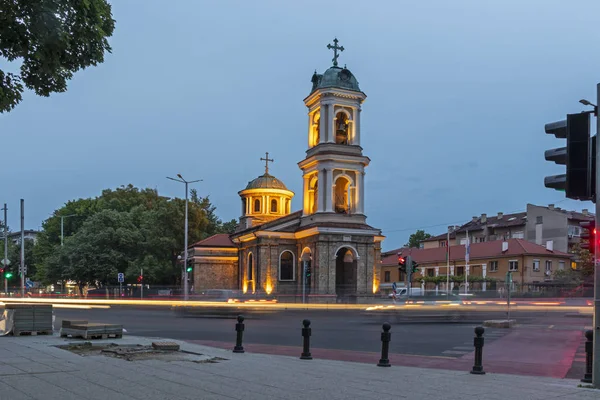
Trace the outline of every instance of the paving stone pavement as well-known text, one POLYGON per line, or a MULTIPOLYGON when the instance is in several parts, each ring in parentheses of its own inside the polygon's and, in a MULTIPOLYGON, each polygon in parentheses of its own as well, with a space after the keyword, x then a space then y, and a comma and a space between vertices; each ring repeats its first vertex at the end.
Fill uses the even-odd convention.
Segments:
POLYGON ((92 341, 96 344, 109 343, 148 345, 154 340, 169 340, 180 344, 182 350, 205 355, 200 361, 175 361, 171 362, 155 360, 131 361, 101 356, 83 356, 55 347, 68 342, 78 343, 82 340, 67 340, 54 336, 35 336, 31 337, 0 337, 0 399, 19 400, 23 399, 66 400, 74 399, 147 400, 188 399, 328 399, 445 399, 450 398, 467 399, 600 399, 600 390, 578 388, 579 381, 497 374, 472 375, 467 372, 401 367, 382 368, 374 365, 326 360, 301 360, 291 357, 247 353, 235 354, 229 351, 169 339, 129 337, 121 339, 92 341), (226 360, 211 361, 215 356, 226 360))

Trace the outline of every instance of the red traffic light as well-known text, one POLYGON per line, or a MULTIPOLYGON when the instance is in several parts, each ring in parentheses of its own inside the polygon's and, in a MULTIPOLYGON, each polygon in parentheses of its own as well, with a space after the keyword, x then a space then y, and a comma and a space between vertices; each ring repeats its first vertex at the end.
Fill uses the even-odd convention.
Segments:
POLYGON ((586 249, 593 255, 595 251, 596 246, 595 245, 596 241, 598 240, 596 234, 597 232, 595 224, 595 221, 586 221, 584 222, 580 222, 580 226, 583 228, 580 237, 581 241, 580 246, 582 249, 586 249))
POLYGON ((141 274, 139 277, 138 275, 137 281, 141 283, 143 281, 143 277, 141 274))
POLYGON ((406 262, 404 257, 400 256, 398 256, 398 265, 405 265, 405 261, 406 262))

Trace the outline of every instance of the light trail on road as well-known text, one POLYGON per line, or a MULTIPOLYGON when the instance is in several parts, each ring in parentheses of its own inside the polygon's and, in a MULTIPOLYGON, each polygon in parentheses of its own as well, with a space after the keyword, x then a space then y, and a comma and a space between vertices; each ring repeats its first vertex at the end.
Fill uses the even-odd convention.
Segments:
MULTIPOLYGON (((413 303, 385 305, 377 304, 332 304, 328 303, 316 304, 286 303, 261 302, 261 301, 228 303, 222 302, 152 300, 96 299, 61 299, 39 298, 0 298, 1 303, 12 303, 51 304, 58 308, 69 305, 74 306, 95 307, 108 306, 131 306, 140 307, 155 306, 173 308, 198 308, 249 311, 323 310, 323 311, 334 310, 347 311, 352 310, 372 312, 398 310, 441 310, 450 307, 466 312, 480 312, 497 311, 502 312, 506 310, 506 303, 494 301, 487 302, 477 301, 470 301, 463 304, 441 302, 437 304, 425 304, 417 301, 413 303)), ((511 303, 512 311, 541 311, 569 312, 592 315, 593 306, 571 306, 555 302, 537 302, 511 303)))

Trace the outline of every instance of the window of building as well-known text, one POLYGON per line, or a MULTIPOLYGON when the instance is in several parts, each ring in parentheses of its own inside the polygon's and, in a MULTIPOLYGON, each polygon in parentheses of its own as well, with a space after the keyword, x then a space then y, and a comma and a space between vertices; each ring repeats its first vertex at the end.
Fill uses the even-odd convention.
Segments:
POLYGON ((536 224, 541 224, 543 223, 543 219, 542 216, 537 216, 536 219, 536 224))
POLYGON ((247 275, 247 279, 248 281, 252 281, 253 279, 253 256, 251 252, 248 256, 247 275))
POLYGON ((540 260, 536 259, 534 259, 533 262, 533 271, 539 271, 540 269, 540 260))
POLYGON ((564 270, 565 268, 565 261, 559 261, 559 270, 564 270))
POLYGON ((279 265, 279 281, 293 281, 295 276, 294 266, 294 254, 290 251, 285 251, 280 254, 279 265))
POLYGON ((552 270, 552 261, 548 260, 545 263, 545 271, 547 272, 551 272, 552 270))
POLYGON ((498 270, 498 261, 491 261, 490 264, 490 272, 497 272, 498 270))
POLYGON ((456 270, 456 275, 459 276, 463 276, 464 274, 464 267, 457 267, 456 270))
POLYGON ((509 271, 518 271, 518 261, 516 260, 513 260, 509 261, 509 271))
POLYGON ((385 271, 384 276, 384 282, 389 283, 391 280, 391 272, 389 271, 385 271))
POLYGON ((278 211, 278 203, 276 199, 272 199, 271 202, 271 213, 277 213, 278 211))
POLYGON ((525 238, 524 237, 524 233, 523 231, 519 231, 517 232, 513 232, 512 234, 512 238, 521 239, 525 238))
POLYGON ((447 247, 447 241, 445 240, 441 240, 439 243, 439 247, 447 247))
POLYGON ((581 235, 581 227, 577 226, 570 226, 572 225, 568 226, 568 236, 571 237, 580 237, 581 235))
POLYGON ((260 213, 261 211, 261 206, 260 199, 255 199, 254 202, 254 212, 256 212, 260 213))
POLYGON ((435 272, 433 268, 429 268, 428 270, 427 268, 427 276, 431 277, 435 276, 435 272))
POLYGON ((483 236, 479 237, 473 237, 473 243, 481 243, 485 242, 485 237, 483 236))

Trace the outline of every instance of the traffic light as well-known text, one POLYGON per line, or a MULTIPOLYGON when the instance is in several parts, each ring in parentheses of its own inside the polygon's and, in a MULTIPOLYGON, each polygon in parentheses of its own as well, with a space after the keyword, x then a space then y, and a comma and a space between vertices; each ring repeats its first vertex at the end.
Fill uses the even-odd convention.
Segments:
POLYGON ((419 264, 413 261, 412 262, 412 273, 414 273, 418 272, 418 268, 419 264))
POLYGON ((406 269, 409 274, 410 277, 413 273, 418 272, 418 263, 417 263, 413 260, 411 256, 408 256, 406 262, 406 269))
POLYGON ((568 114, 566 120, 545 124, 545 132, 561 139, 566 139, 566 147, 562 147, 545 151, 545 159, 567 167, 565 174, 544 177, 544 183, 546 187, 565 192, 567 198, 578 200, 590 200, 595 201, 595 153, 596 137, 590 138, 590 111, 576 114, 568 114))
POLYGON ((399 269, 400 271, 405 273, 406 271, 406 260, 402 255, 402 253, 397 253, 398 259, 398 263, 399 269))
POLYGON ((580 225, 583 229, 580 235, 581 242, 580 243, 580 247, 589 251, 591 255, 595 254, 595 246, 597 239, 595 221, 585 221, 580 223, 580 225))
POLYGON ((5 279, 9 279, 13 277, 13 273, 9 271, 8 271, 4 273, 4 277, 5 279))
POLYGON ((307 279, 311 277, 311 269, 310 265, 306 267, 306 275, 307 279))
POLYGON ((139 275, 137 279, 138 284, 139 283, 142 283, 143 281, 143 275, 139 275))
POLYGON ((193 258, 192 260, 191 258, 187 260, 186 267, 186 271, 188 272, 192 272, 193 270, 193 258))

